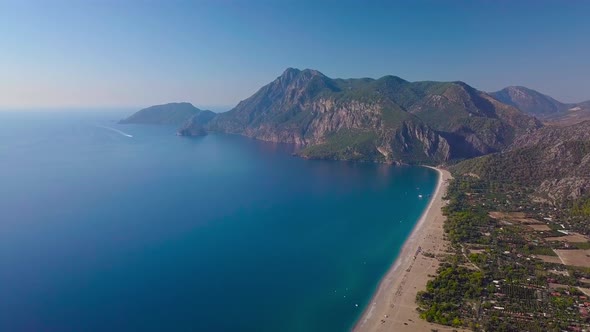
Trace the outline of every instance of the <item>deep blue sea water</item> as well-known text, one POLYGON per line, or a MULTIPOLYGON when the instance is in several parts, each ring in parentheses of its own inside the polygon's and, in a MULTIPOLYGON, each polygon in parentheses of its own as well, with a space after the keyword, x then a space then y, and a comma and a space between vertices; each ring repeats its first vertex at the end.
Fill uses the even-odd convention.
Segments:
POLYGON ((437 174, 427 168, 306 160, 291 156, 292 146, 261 142, 237 136, 215 135, 198 138, 175 137, 175 128, 116 124, 127 112, 0 112, 0 331, 311 331, 347 331, 354 324, 421 214, 436 183, 437 174))

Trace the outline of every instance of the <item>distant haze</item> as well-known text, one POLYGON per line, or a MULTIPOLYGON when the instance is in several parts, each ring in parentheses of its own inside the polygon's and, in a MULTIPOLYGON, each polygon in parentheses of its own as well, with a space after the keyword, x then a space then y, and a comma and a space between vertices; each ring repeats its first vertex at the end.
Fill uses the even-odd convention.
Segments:
POLYGON ((1 1, 0 9, 0 108, 74 107, 141 107, 175 101, 185 101, 217 111, 225 110, 248 97, 289 67, 318 69, 330 77, 379 77, 390 74, 412 81, 421 80, 464 81, 481 90, 494 91, 510 85, 523 85, 547 94, 563 102, 577 102, 590 99, 590 45, 587 41, 590 30, 590 2, 574 1, 473 1, 413 1, 409 4, 383 2, 317 1, 200 1, 196 3, 175 1, 1 1))

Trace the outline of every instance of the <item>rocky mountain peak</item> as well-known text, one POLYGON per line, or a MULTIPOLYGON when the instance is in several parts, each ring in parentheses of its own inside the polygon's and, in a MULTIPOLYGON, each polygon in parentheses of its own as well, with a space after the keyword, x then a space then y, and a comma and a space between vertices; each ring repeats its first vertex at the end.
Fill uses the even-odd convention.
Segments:
POLYGON ((333 81, 329 78, 317 70, 307 69, 301 70, 294 68, 288 68, 277 79, 267 86, 268 93, 273 96, 273 99, 279 99, 286 97, 290 103, 297 103, 310 98, 325 90, 334 91, 338 90, 333 81))
POLYGON ((567 105, 539 92, 522 86, 510 86, 499 91, 491 93, 492 96, 503 103, 516 107, 525 112, 542 117, 561 112, 567 109, 567 105))
POLYGON ((302 70, 295 68, 290 67, 285 70, 278 79, 283 82, 290 82, 294 80, 301 79, 309 80, 315 77, 327 78, 325 75, 318 71, 313 69, 306 69, 302 70))
POLYGON ((279 78, 280 79, 285 81, 289 81, 301 73, 301 70, 300 70, 296 68, 289 67, 283 72, 279 78))

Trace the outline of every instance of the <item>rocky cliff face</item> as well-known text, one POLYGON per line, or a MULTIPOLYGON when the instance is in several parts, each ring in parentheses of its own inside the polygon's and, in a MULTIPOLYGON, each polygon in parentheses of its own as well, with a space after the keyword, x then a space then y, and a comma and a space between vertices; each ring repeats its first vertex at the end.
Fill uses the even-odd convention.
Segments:
POLYGON ((393 143, 387 144, 382 148, 387 151, 392 160, 397 154, 401 152, 396 161, 401 163, 406 159, 413 159, 424 162, 431 160, 438 162, 443 162, 451 159, 451 146, 448 140, 446 139, 437 132, 426 125, 417 121, 405 121, 399 129, 396 129, 395 136, 385 141, 393 143), (396 147, 397 144, 397 149, 389 147, 396 147))
POLYGON ((571 126, 563 127, 548 126, 542 130, 523 136, 516 140, 510 148, 508 154, 516 154, 533 149, 538 152, 537 160, 532 171, 541 175, 539 179, 540 183, 536 191, 539 196, 545 196, 551 201, 557 201, 565 199, 575 199, 590 194, 590 121, 586 121, 571 126))
POLYGON ((473 173, 485 178, 495 181, 512 183, 535 189, 536 196, 551 202, 558 202, 568 199, 575 199, 590 194, 590 120, 567 127, 548 126, 517 138, 504 152, 490 155, 465 161, 452 168, 459 173, 473 173))
MULTIPOLYGON (((205 130, 239 134, 266 141, 293 143, 302 146, 300 155, 309 158, 346 159, 391 162, 418 163, 438 163, 457 158, 467 158, 501 150, 510 144, 517 135, 541 126, 539 122, 514 108, 504 104, 462 82, 408 82, 398 77, 388 76, 378 79, 332 79, 315 70, 300 70, 289 68, 282 75, 228 112, 220 114, 206 124, 205 130)), ((202 125, 187 123, 179 134, 191 135, 191 128, 202 125)))

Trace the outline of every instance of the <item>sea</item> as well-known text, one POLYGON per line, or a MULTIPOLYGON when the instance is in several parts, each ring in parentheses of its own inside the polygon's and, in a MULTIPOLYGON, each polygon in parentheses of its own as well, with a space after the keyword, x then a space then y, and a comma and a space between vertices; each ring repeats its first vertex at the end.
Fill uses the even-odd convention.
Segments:
POLYGON ((119 125, 117 121, 133 113, 129 110, 0 111, 0 331, 14 332, 27 331, 59 332, 90 331, 345 331, 352 329, 426 207, 437 182, 437 173, 429 168, 366 163, 306 160, 293 156, 296 146, 269 143, 233 135, 211 134, 204 137, 177 137, 174 127, 149 125, 119 125))

